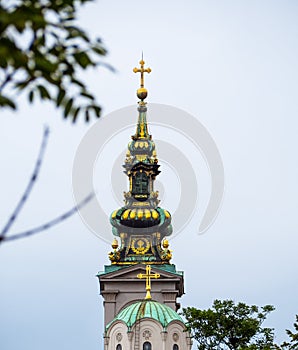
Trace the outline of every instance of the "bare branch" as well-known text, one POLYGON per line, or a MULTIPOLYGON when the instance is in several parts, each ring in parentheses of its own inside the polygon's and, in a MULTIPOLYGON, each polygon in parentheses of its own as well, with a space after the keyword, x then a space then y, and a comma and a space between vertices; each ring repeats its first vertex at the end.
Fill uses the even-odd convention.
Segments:
POLYGON ((71 209, 60 216, 57 217, 44 224, 29 230, 16 234, 13 235, 9 237, 5 237, 3 240, 6 242, 15 240, 33 235, 44 231, 49 229, 54 226, 62 222, 70 217, 74 214, 81 208, 87 204, 88 202, 92 200, 95 195, 95 193, 93 192, 90 194, 76 206, 71 209))
POLYGON ((6 224, 2 230, 0 236, 0 243, 4 240, 6 235, 14 222, 17 218, 22 208, 26 202, 37 179, 43 159, 45 151, 47 144, 49 133, 49 128, 46 126, 44 130, 42 142, 40 148, 39 154, 35 165, 34 170, 27 186, 22 196, 15 209, 9 218, 6 224))

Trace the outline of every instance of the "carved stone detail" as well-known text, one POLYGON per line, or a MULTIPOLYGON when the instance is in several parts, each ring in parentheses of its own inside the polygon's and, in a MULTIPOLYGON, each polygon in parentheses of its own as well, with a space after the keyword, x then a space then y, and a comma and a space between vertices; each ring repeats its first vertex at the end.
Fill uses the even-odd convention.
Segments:
POLYGON ((116 340, 119 342, 121 342, 122 338, 123 338, 121 333, 120 332, 116 334, 116 340))
POLYGON ((149 339, 152 335, 150 331, 148 330, 144 330, 143 334, 142 334, 145 339, 148 340, 149 340, 149 339))
POLYGON ((127 334, 129 342, 131 342, 133 338, 134 333, 132 331, 128 331, 127 334))
POLYGON ((174 341, 177 342, 179 339, 179 335, 177 333, 173 333, 173 337, 172 335, 174 341))
POLYGON ((105 302, 114 302, 116 301, 116 297, 118 293, 118 291, 103 291, 101 294, 103 295, 105 302))
POLYGON ((104 336, 104 345, 108 346, 110 337, 106 336, 104 336))
POLYGON ((166 331, 162 331, 161 334, 162 341, 165 342, 167 338, 168 332, 166 331))

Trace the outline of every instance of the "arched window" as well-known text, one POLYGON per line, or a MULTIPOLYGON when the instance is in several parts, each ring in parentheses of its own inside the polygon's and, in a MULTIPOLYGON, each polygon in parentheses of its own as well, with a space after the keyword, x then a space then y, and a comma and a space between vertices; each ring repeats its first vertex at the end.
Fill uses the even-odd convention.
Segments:
POLYGON ((176 344, 173 345, 173 350, 179 350, 179 346, 176 344))
POLYGON ((123 345, 119 344, 116 346, 116 350, 122 350, 122 346, 123 345))
POLYGON ((151 343, 150 342, 147 342, 143 343, 143 350, 152 350, 151 343))

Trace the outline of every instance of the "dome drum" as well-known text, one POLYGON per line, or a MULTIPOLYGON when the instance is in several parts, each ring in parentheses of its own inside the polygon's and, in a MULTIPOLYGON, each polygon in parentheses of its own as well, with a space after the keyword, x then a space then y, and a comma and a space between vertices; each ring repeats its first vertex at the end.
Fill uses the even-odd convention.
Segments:
POLYGON ((147 349, 156 349, 160 348, 167 349, 176 349, 191 350, 192 343, 189 332, 187 331, 182 319, 176 312, 166 305, 150 300, 152 301, 140 301, 128 306, 118 313, 118 315, 106 326, 104 339, 107 339, 107 349, 116 349, 117 344, 123 345, 122 349, 130 348, 147 349))

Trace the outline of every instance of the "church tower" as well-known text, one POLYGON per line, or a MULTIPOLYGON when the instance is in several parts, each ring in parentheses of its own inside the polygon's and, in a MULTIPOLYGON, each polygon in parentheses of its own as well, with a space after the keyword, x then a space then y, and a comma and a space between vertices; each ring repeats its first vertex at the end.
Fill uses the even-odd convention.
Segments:
POLYGON ((145 62, 141 59, 139 68, 134 68, 134 73, 140 73, 140 87, 137 91, 138 103, 138 118, 135 133, 129 143, 124 166, 124 173, 128 176, 129 188, 128 192, 124 192, 124 206, 114 211, 111 215, 110 220, 115 238, 112 243, 113 251, 109 253, 110 265, 106 265, 103 272, 98 273, 101 294, 104 300, 104 338, 105 350, 191 350, 191 340, 182 319, 177 313, 180 305, 176 299, 184 294, 183 272, 177 271, 175 265, 171 264, 172 255, 167 237, 172 234, 171 215, 167 210, 159 207, 158 191, 153 188, 156 177, 160 173, 155 144, 149 132, 147 122, 147 106, 145 100, 147 96, 147 91, 144 86, 144 74, 152 72, 150 68, 144 68, 145 62))

